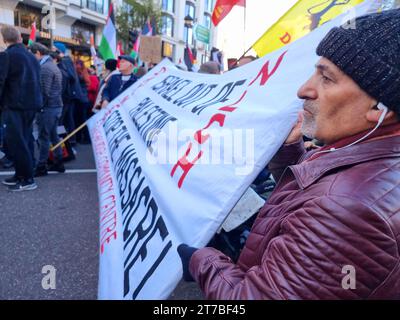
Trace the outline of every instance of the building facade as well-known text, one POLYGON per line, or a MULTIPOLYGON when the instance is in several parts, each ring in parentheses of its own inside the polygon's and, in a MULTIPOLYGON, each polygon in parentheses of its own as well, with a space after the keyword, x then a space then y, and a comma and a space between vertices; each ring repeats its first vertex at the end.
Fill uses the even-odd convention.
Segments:
POLYGON ((215 4, 215 0, 160 0, 162 15, 162 25, 161 29, 163 44, 163 55, 168 56, 176 63, 184 60, 184 50, 187 44, 194 54, 198 65, 205 61, 209 60, 211 48, 217 45, 217 30, 213 25, 211 21, 212 12, 215 4), (203 30, 208 29, 209 35, 209 43, 203 42, 196 38, 196 25, 204 26, 203 30), (192 20, 192 27, 184 20, 189 16, 192 20))
MULTIPOLYGON (((184 51, 186 46, 189 46, 196 59, 198 65, 209 59, 211 48, 216 45, 217 37, 217 31, 212 24, 211 17, 216 0, 153 0, 155 5, 158 5, 161 9, 162 16, 161 19, 161 29, 160 31, 162 39, 162 56, 171 58, 173 62, 178 63, 184 59, 184 51), (195 37, 199 32, 199 28, 204 37, 195 37), (184 20, 189 16, 191 20, 190 24, 184 20)), ((132 8, 123 0, 114 0, 118 11, 125 10, 129 10, 132 8)))
MULTIPOLYGON (((54 5, 56 19, 53 34, 54 41, 64 42, 71 51, 72 55, 85 61, 90 59, 90 36, 94 34, 95 44, 99 45, 107 18, 110 0, 0 0, 0 24, 16 25, 20 30, 26 44, 29 38, 32 22, 36 22, 37 34, 37 40, 48 45, 50 41, 50 33, 44 22, 49 12, 46 6, 54 5)), ((211 50, 217 42, 217 32, 211 21, 212 12, 215 4, 215 0, 153 0, 161 7, 162 13, 161 34, 163 43, 162 50, 162 56, 171 58, 176 64, 184 60, 184 51, 186 46, 190 47, 198 65, 209 59, 211 50), (199 28, 202 33, 203 37, 196 37, 199 28), (187 17, 191 19, 190 23, 184 21, 187 17)), ((112 0, 118 10, 124 10, 123 0, 112 0)))
POLYGON ((47 23, 50 19, 48 6, 52 4, 55 9, 55 28, 53 32, 54 41, 63 42, 75 57, 85 60, 90 60, 90 36, 93 35, 96 45, 100 43, 103 28, 106 22, 109 5, 109 0, 0 0, 0 24, 5 24, 17 26, 20 30, 25 43, 27 42, 31 29, 32 23, 35 22, 37 30, 37 40, 48 45, 50 41, 50 32, 46 27, 47 23))

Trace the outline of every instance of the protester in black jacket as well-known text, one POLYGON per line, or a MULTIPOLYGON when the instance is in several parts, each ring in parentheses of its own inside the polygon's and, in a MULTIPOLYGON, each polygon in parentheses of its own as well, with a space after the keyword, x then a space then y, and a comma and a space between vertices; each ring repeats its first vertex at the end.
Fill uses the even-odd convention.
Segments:
MULTIPOLYGON (((6 145, 4 137, 4 128, 5 130, 2 114, 2 107, 0 104, 0 143, 1 147, 0 154, 0 164, 5 168, 12 166, 12 162, 9 159, 9 154, 8 154, 6 145)), ((9 61, 8 56, 5 52, 1 52, 4 48, 0 48, 0 95, 2 91, 3 93, 3 88, 5 84, 5 80, 6 80, 9 61)), ((1 95, 0 97, 0 102, 1 100, 1 95)))
POLYGON ((33 147, 32 126, 35 115, 42 105, 42 98, 40 86, 40 66, 33 55, 26 49, 22 43, 20 32, 14 27, 4 25, 1 29, 3 40, 8 47, 5 52, 8 56, 9 63, 7 68, 5 81, 0 94, 1 99, 0 104, 3 108, 3 116, 6 127, 5 137, 15 168, 15 175, 4 180, 3 184, 8 185, 11 191, 20 191, 37 189, 37 186, 33 179, 33 170, 34 166, 33 157, 33 147))
MULTIPOLYGON (((6 76, 7 78, 7 73, 9 62, 8 55, 4 52, 0 52, 0 94, 2 91, 4 90, 2 90, 5 84, 6 76)), ((1 96, 0 99, 1 101, 1 96)))
MULTIPOLYGON (((75 68, 74 64, 72 60, 66 53, 67 48, 63 43, 59 42, 55 42, 55 47, 60 57, 60 61, 58 66, 62 73, 63 79, 63 86, 64 88, 62 96, 63 98, 63 109, 61 118, 60 123, 62 123, 69 134, 75 129, 75 125, 74 114, 76 106, 79 102, 83 100, 83 94, 75 68)), ((70 140, 71 144, 75 142, 75 137, 73 136, 70 140)))

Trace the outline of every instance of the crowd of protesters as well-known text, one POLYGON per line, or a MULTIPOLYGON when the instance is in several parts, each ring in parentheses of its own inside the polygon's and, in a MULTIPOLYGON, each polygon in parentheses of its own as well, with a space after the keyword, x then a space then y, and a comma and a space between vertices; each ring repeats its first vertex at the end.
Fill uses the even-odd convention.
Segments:
MULTIPOLYGON (((271 172, 277 184, 272 195, 252 220, 239 255, 230 254, 213 241, 204 249, 181 244, 176 248, 182 262, 183 277, 187 281, 196 281, 207 299, 396 299, 400 297, 399 219, 400 117, 400 10, 393 11, 363 16, 356 19, 357 29, 350 29, 345 25, 331 29, 318 45, 316 52, 319 57, 313 75, 298 89, 298 98, 304 100, 303 110, 284 143, 254 183, 265 182, 271 172), (353 271, 350 287, 344 280, 349 266, 353 271), (314 140, 305 145, 304 135, 314 140), (315 142, 322 143, 322 148, 315 149, 315 142)), ((61 150, 54 152, 52 167, 47 166, 49 146, 58 142, 57 128, 61 123, 69 133, 86 121, 91 114, 104 107, 124 90, 137 81, 138 74, 134 75, 135 59, 129 56, 120 56, 119 71, 115 60, 105 61, 106 69, 99 80, 94 67, 87 69, 82 61, 74 61, 66 55, 66 47, 60 43, 51 51, 43 45, 33 44, 28 49, 22 44, 19 32, 14 27, 2 27, 1 32, 8 49, 0 55, 0 105, 2 109, 2 121, 5 125, 3 153, 14 165, 15 175, 2 181, 11 191, 32 190, 36 188, 34 176, 45 175, 50 170, 64 172, 61 150), (35 141, 32 135, 32 125, 36 117, 39 133, 37 141, 40 156, 35 160, 35 141)), ((218 64, 207 62, 200 67, 200 73, 221 74, 218 64)), ((81 130, 74 143, 90 143, 88 132, 81 130)), ((230 67, 239 67, 255 59, 247 55, 230 67)), ((241 233, 233 238, 240 240, 241 233)))
POLYGON ((46 176, 49 171, 65 173, 64 160, 75 158, 76 151, 74 147, 77 143, 82 144, 91 144, 88 130, 85 125, 81 130, 76 130, 90 118, 93 114, 106 105, 120 93, 134 83, 138 78, 147 72, 143 67, 135 76, 136 59, 126 55, 119 57, 119 70, 117 67, 118 61, 114 59, 105 60, 105 69, 98 76, 96 67, 92 65, 88 68, 82 60, 73 60, 67 53, 67 46, 57 41, 51 49, 40 43, 33 43, 28 46, 23 44, 20 32, 13 26, 3 26, 0 31, 7 48, 0 51, 0 109, 1 115, 0 138, 0 165, 6 168, 14 167, 15 171, 14 175, 1 181, 12 191, 34 190, 38 187, 33 177, 46 176), (50 147, 60 143, 60 127, 65 135, 78 131, 67 142, 50 153, 50 147), (34 134, 34 127, 37 128, 37 135, 34 134))
MULTIPOLYGON (((83 125, 92 115, 101 109, 150 70, 151 66, 147 68, 143 65, 138 67, 136 59, 129 55, 123 55, 115 59, 106 60, 103 68, 99 74, 93 64, 88 68, 81 59, 73 60, 68 54, 68 50, 65 44, 56 41, 51 49, 38 42, 25 46, 20 33, 17 28, 10 26, 3 26, 0 31, 7 48, 0 51, 0 156, 0 167, 16 169, 14 175, 1 181, 12 191, 33 190, 37 188, 34 177, 45 176, 50 172, 65 173, 64 161, 74 159, 76 154, 75 144, 90 144, 90 137, 87 127, 83 125), (50 148, 58 144, 61 137, 75 132, 67 141, 50 153, 50 148)), ((198 73, 222 74, 221 64, 210 60, 200 67, 198 73)), ((178 69, 183 67, 177 64, 178 69)))

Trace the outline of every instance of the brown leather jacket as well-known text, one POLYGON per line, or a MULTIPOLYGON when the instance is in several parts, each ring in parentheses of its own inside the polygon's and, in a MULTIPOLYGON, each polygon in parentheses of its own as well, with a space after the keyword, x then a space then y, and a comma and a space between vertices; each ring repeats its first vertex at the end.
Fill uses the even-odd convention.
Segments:
MULTIPOLYGON (((276 189, 260 212, 236 265, 227 256, 212 248, 204 248, 196 251, 190 261, 190 271, 208 299, 400 299, 400 261, 399 257, 400 229, 400 125, 393 125, 377 131, 373 138, 348 148, 316 155, 314 151, 305 154, 300 144, 282 147, 269 166, 278 175, 282 174, 276 189), (288 167, 282 175, 283 167, 288 167)), ((349 144, 349 139, 340 145, 349 144)))

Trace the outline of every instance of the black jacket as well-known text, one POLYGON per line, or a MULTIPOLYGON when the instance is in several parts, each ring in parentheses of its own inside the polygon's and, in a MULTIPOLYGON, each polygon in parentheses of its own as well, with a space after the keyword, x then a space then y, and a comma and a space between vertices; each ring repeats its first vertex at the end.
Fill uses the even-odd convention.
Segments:
MULTIPOLYGON (((4 84, 5 86, 5 82, 7 75, 8 68, 9 62, 8 55, 4 52, 0 52, 0 101, 2 100, 1 97, 3 90, 4 84)), ((1 104, 0 107, 1 109, 1 104)))
POLYGON ((47 59, 41 66, 41 84, 43 99, 43 108, 55 108, 63 106, 62 97, 62 75, 60 70, 50 57, 47 57, 47 59))
POLYGON ((0 72, 6 74, 3 86, 0 85, 0 104, 4 109, 27 111, 35 111, 40 109, 42 105, 42 99, 40 83, 40 66, 33 54, 28 51, 22 43, 9 45, 5 52, 7 54, 9 63, 5 70, 1 67, 2 71, 0 72))
POLYGON ((122 74, 116 74, 111 77, 107 83, 107 84, 103 92, 103 100, 106 100, 110 102, 114 99, 121 93, 127 89, 130 86, 137 81, 138 78, 133 74, 131 76, 128 81, 124 83, 122 80, 122 74))
POLYGON ((81 87, 79 81, 73 62, 70 57, 66 57, 68 56, 62 58, 58 66, 62 73, 62 80, 63 86, 62 97, 64 104, 73 101, 81 101, 83 98, 81 87))

